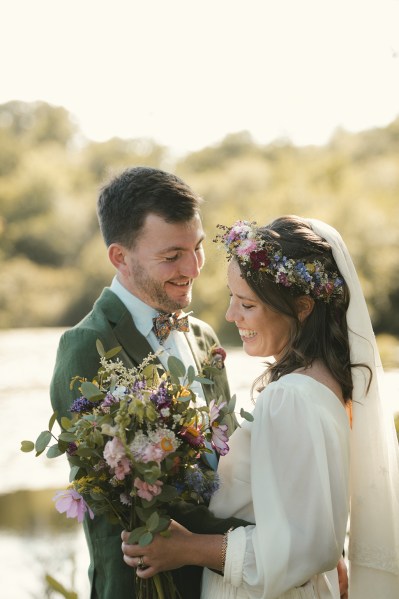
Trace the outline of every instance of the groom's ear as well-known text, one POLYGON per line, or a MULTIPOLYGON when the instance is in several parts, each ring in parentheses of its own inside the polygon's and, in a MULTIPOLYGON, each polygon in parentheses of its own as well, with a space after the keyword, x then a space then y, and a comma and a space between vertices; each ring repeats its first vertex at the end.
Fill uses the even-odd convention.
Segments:
POLYGON ((128 266, 126 262, 126 252, 125 247, 121 245, 116 243, 112 243, 108 248, 108 256, 110 261, 115 268, 123 275, 128 274, 128 266))
POLYGON ((307 295, 303 295, 296 298, 296 303, 297 315, 299 322, 303 323, 306 319, 312 312, 314 307, 314 299, 307 295))

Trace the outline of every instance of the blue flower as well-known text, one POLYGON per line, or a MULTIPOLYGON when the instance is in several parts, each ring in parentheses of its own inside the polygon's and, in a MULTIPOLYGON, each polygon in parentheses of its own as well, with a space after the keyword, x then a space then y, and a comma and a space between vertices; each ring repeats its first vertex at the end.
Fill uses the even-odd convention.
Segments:
POLYGON ((188 470, 185 475, 185 482, 188 488, 204 499, 207 503, 219 487, 219 477, 216 471, 210 470, 204 471, 196 465, 188 470))

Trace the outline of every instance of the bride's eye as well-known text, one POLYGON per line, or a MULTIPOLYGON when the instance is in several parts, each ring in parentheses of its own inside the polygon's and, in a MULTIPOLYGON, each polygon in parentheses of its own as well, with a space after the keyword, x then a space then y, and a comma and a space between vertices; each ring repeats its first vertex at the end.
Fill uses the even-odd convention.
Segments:
POLYGON ((242 307, 247 310, 248 310, 254 307, 253 305, 242 304, 242 307))

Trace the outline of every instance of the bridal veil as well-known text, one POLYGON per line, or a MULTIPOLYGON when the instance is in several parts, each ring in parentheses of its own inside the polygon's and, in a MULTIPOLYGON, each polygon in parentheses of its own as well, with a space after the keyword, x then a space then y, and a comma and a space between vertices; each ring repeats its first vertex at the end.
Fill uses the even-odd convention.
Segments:
POLYGON ((352 400, 353 418, 351 442, 350 494, 351 500, 349 546, 349 599, 399 599, 399 449, 392 416, 384 394, 382 365, 366 303, 357 274, 347 248, 340 235, 334 228, 318 220, 308 219, 309 224, 315 232, 326 240, 331 246, 336 263, 349 288, 350 302, 347 314, 351 359, 354 364, 361 363, 369 365, 372 372, 371 384, 368 391, 369 374, 367 368, 355 367, 352 372, 354 387, 352 400))

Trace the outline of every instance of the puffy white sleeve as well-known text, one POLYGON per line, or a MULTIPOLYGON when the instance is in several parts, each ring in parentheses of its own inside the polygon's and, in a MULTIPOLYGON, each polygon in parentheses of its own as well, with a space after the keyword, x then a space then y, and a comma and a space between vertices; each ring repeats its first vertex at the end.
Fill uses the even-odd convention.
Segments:
POLYGON ((349 505, 348 475, 349 463, 349 425, 344 408, 330 390, 303 375, 290 375, 266 387, 257 400, 251 434, 251 488, 256 525, 236 529, 229 534, 224 579, 235 587, 242 587, 251 599, 274 599, 289 589, 303 584, 316 574, 334 569, 341 557, 345 539, 349 505), (308 383, 302 384, 304 379, 308 379, 308 383))

